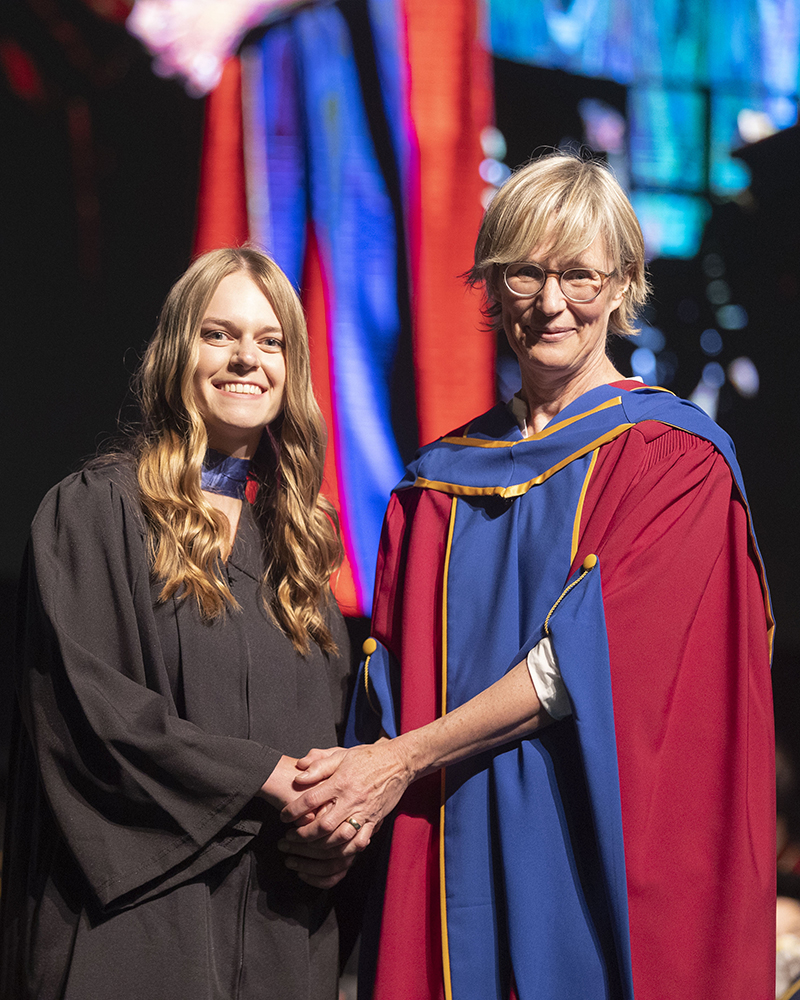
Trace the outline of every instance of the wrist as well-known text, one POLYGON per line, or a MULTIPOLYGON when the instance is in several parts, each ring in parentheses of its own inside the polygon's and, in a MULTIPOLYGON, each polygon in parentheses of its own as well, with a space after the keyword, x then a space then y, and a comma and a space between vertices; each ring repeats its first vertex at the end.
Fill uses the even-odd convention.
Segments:
POLYGON ((412 783, 434 769, 430 749, 430 743, 424 738, 424 728, 403 733, 391 741, 398 757, 403 776, 407 785, 412 783))
POLYGON ((296 759, 283 755, 279 759, 276 765, 261 787, 256 796, 264 799, 271 805, 280 810, 287 802, 296 771, 296 759))

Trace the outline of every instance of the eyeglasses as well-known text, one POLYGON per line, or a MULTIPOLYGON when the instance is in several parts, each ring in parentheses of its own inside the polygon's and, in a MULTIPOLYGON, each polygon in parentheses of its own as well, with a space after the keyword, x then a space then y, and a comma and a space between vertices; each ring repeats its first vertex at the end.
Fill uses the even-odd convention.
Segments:
POLYGON ((545 285, 548 275, 556 275, 562 292, 567 299, 574 302, 587 303, 593 301, 600 293, 606 280, 616 272, 604 272, 593 268, 577 267, 564 270, 546 269, 538 264, 526 261, 508 263, 503 272, 503 280, 509 292, 517 297, 529 297, 538 294, 545 285))

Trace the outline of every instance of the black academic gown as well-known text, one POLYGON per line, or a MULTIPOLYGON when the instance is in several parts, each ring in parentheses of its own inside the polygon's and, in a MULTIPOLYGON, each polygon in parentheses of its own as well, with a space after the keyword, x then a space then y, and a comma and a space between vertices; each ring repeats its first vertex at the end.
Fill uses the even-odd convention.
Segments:
POLYGON ((202 624, 194 600, 159 602, 149 573, 144 524, 129 468, 118 466, 71 475, 47 495, 34 521, 22 579, 16 728, 12 759, 2 904, 2 1000, 201 1000, 334 999, 338 974, 337 924, 330 893, 308 887, 284 867, 276 845, 283 828, 273 807, 253 798, 281 756, 337 744, 347 696, 349 668, 346 633, 339 612, 331 613, 340 656, 325 657, 315 645, 307 657, 298 655, 264 610, 258 591, 261 561, 258 531, 246 504, 226 573, 241 610, 212 625, 202 624))

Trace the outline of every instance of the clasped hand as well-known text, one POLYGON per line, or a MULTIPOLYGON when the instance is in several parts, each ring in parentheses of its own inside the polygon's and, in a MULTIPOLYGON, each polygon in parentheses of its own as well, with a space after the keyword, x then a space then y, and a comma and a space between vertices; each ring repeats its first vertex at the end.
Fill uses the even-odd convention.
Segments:
POLYGON ((287 854, 286 865, 295 870, 303 881, 322 888, 330 888, 342 879, 358 853, 365 848, 385 817, 396 805, 412 778, 411 769, 398 742, 386 739, 374 744, 350 748, 314 749, 295 763, 291 784, 293 790, 305 789, 290 801, 286 797, 280 818, 291 826, 278 847, 287 854))

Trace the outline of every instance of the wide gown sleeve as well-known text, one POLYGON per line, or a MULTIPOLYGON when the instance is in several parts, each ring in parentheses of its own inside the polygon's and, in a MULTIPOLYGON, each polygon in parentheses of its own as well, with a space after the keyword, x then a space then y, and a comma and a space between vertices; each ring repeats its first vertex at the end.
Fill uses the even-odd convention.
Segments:
POLYGON ((85 471, 64 481, 46 497, 34 521, 23 583, 18 689, 23 721, 37 760, 43 791, 60 833, 102 908, 126 906, 195 876, 221 860, 239 851, 258 832, 257 809, 240 815, 276 765, 281 752, 248 740, 208 734, 177 714, 156 630, 141 514, 121 471, 85 471))
POLYGON ((610 659, 627 874, 634 984, 637 1000, 659 1000, 663 996, 769 998, 774 987, 774 761, 767 611, 746 511, 723 457, 706 441, 658 423, 645 422, 603 450, 588 491, 574 568, 591 552, 599 555, 610 659))

